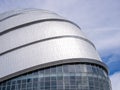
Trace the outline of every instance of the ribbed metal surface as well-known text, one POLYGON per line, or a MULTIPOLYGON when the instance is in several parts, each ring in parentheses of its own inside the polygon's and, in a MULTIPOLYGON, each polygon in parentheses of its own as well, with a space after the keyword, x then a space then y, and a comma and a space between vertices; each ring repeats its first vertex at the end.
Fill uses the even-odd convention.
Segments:
POLYGON ((93 44, 86 38, 78 26, 73 23, 66 20, 56 14, 50 13, 46 11, 40 10, 23 10, 23 12, 21 11, 17 11, 12 13, 8 12, 10 13, 3 15, 0 16, 1 23, 0 21, 0 33, 4 32, 7 30, 12 30, 6 33, 2 34, 1 33, 0 39, 0 73, 0 78, 4 77, 10 74, 38 65, 47 63, 59 60, 75 58, 85 58, 94 59, 99 61, 100 59, 93 44), (25 24, 27 23, 36 21, 40 20, 44 20, 45 19, 54 19, 52 20, 43 22, 39 22, 30 24, 25 24), (20 14, 14 16, 14 15, 18 13, 20 14), (14 28, 13 30, 9 28, 14 28), (13 16, 10 17, 10 15, 13 15, 13 16), (19 26, 21 25, 24 25, 20 27, 19 26), (15 28, 13 27, 17 27, 19 28, 15 28))

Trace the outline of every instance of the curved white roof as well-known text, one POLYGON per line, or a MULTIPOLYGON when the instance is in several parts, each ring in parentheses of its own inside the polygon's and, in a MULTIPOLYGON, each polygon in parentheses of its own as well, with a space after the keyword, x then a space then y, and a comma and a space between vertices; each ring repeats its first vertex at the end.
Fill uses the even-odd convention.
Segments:
POLYGON ((6 13, 0 15, 0 65, 0 78, 7 76, 13 73, 18 72, 25 69, 30 68, 34 66, 42 64, 56 61, 65 59, 78 58, 87 58, 94 59, 99 61, 100 59, 94 46, 85 36, 78 26, 54 13, 48 11, 29 9, 31 10, 26 9, 28 10, 23 10, 13 11, 6 13))

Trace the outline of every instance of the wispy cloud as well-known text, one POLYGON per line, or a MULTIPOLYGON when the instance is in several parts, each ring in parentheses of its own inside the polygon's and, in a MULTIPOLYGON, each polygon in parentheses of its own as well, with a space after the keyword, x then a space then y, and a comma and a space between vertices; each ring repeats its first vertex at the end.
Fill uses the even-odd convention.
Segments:
POLYGON ((120 72, 118 72, 110 76, 112 86, 112 90, 120 90, 120 72))
POLYGON ((94 29, 84 30, 87 34, 88 32, 88 37, 92 40, 97 48, 97 51, 98 49, 100 55, 102 59, 108 66, 110 70, 110 74, 112 74, 117 71, 120 71, 120 64, 119 66, 120 60, 120 29, 119 27, 115 27, 115 28, 110 27, 108 28, 100 28, 94 29))
MULTIPOLYGON (((105 53, 106 54, 102 56, 102 60, 107 64, 110 70, 110 75, 116 72, 120 71, 120 56, 119 49, 117 52, 113 51, 105 53)), ((104 53, 103 52, 103 54, 104 54, 104 53)))
POLYGON ((97 47, 97 49, 100 51, 102 51, 107 50, 105 51, 110 50, 117 48, 120 48, 120 27, 114 27, 116 28, 110 27, 106 27, 104 28, 105 27, 101 28, 93 29, 84 30, 88 35, 89 38, 94 42, 97 47))

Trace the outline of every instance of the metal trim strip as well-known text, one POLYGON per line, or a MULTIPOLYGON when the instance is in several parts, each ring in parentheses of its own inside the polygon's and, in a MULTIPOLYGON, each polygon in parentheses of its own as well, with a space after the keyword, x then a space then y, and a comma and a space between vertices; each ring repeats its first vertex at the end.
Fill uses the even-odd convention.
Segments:
POLYGON ((0 31, 0 36, 1 36, 10 32, 13 31, 17 30, 18 28, 22 28, 28 26, 38 23, 41 23, 50 21, 54 21, 63 22, 67 22, 72 24, 76 26, 80 29, 80 27, 76 24, 68 20, 62 19, 57 19, 53 18, 51 19, 44 19, 30 22, 22 24, 23 25, 19 25, 8 29, 1 32, 0 31))
POLYGON ((0 56, 4 55, 11 52, 25 47, 35 44, 46 41, 55 39, 66 38, 75 38, 83 40, 89 43, 90 44, 96 49, 93 43, 87 39, 84 38, 79 36, 67 35, 63 35, 65 36, 59 36, 47 38, 35 41, 22 45, 11 49, 3 52, 1 54, 0 52, 0 56))

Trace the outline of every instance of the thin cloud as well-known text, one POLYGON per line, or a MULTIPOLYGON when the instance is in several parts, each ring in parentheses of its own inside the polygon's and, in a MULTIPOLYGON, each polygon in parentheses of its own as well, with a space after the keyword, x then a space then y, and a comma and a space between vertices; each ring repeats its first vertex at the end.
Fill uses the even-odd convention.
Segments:
POLYGON ((103 56, 101 55, 102 56, 102 60, 106 63, 110 70, 110 75, 111 75, 116 72, 120 71, 120 64, 119 66, 120 62, 120 61, 119 57, 120 59, 119 49, 116 53, 115 51, 113 52, 114 51, 108 52, 107 52, 105 56, 104 54, 106 53, 103 53, 103 56))
POLYGON ((99 29, 94 29, 84 30, 88 35, 88 36, 94 43, 99 51, 101 52, 105 50, 107 51, 108 50, 112 50, 120 47, 120 28, 97 28, 99 29))
POLYGON ((112 90, 120 90, 120 72, 118 72, 110 76, 112 86, 112 90))

